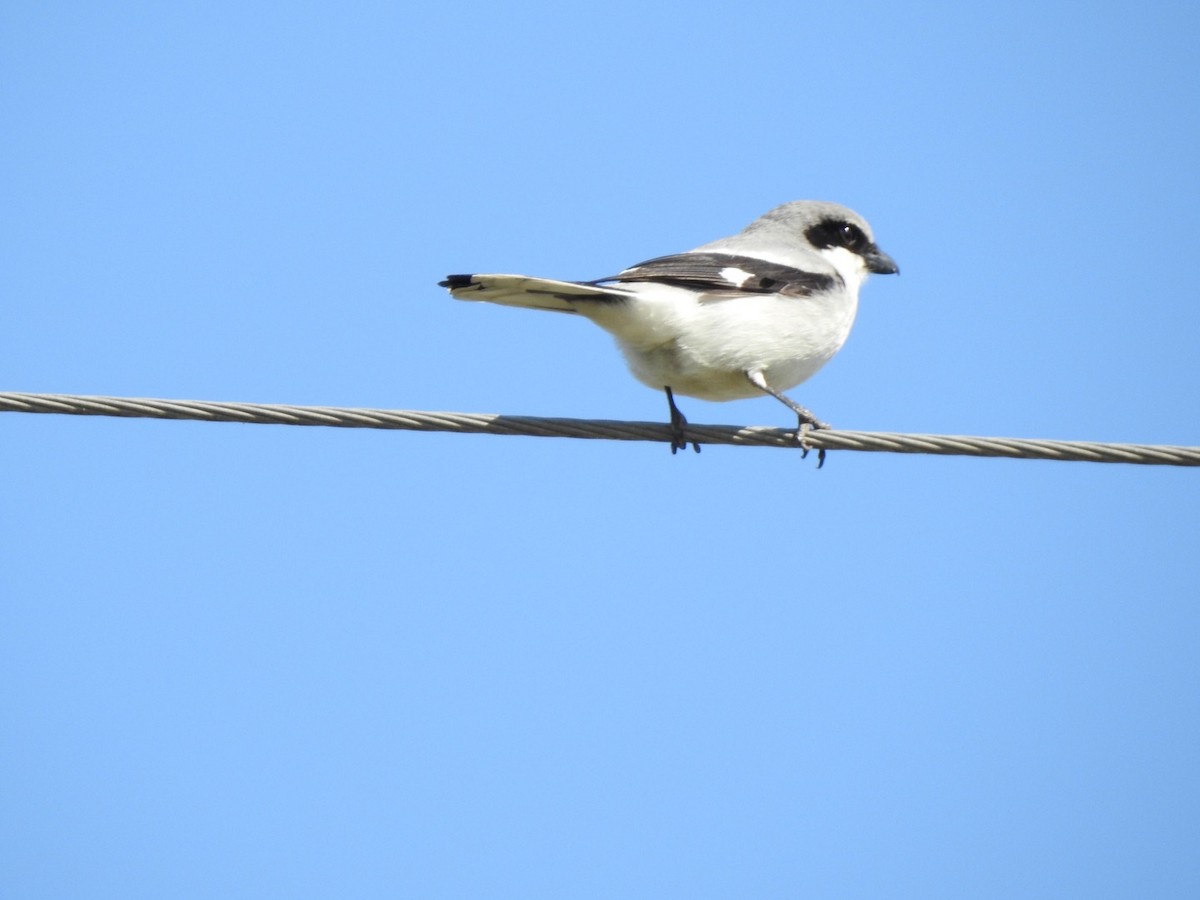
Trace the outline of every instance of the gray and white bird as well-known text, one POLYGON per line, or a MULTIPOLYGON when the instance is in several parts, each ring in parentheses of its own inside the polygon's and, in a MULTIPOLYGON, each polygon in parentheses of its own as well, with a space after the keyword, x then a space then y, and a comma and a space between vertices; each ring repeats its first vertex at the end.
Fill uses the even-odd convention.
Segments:
POLYGON ((829 427, 782 393, 811 377, 843 346, 855 318, 859 288, 869 274, 898 274, 897 264, 875 244, 870 227, 863 218, 844 206, 824 201, 794 201, 774 208, 737 233, 682 253, 650 259, 606 278, 577 282, 504 274, 451 275, 441 283, 455 298, 577 314, 586 317, 614 336, 633 375, 642 383, 667 393, 674 451, 687 447, 686 420, 675 405, 674 394, 725 402, 769 393, 797 414, 801 429, 829 427))

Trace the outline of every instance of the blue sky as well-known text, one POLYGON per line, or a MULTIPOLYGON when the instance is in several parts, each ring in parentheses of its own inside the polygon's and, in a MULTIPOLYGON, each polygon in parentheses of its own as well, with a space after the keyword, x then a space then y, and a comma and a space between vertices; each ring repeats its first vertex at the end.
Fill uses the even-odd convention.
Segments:
MULTIPOLYGON (((0 894, 16 897, 1195 897, 1200 890, 1200 614, 1196 472, 1182 469, 834 453, 822 471, 788 451, 717 447, 673 457, 663 445, 12 415, 0 416, 6 482, 0 527, 0 894)), ((895 4, 428 4, 5 4, 0 18, 0 388, 11 390, 662 420, 664 400, 629 377, 608 337, 582 320, 452 301, 435 284, 449 271, 511 271, 582 280, 727 234, 787 199, 835 199, 863 212, 904 275, 869 282, 847 347, 794 397, 841 428, 1200 445, 1195 272, 1200 232, 1200 13, 1189 4, 895 4)), ((681 404, 693 422, 787 426, 786 410, 768 400, 681 404)))

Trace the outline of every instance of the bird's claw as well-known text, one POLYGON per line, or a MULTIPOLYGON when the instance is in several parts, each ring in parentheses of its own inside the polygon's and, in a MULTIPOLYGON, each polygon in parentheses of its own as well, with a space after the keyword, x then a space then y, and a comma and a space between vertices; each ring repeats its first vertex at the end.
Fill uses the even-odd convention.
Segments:
MULTIPOLYGON (((680 450, 686 450, 689 444, 683 426, 677 428, 673 422, 671 437, 671 451, 673 456, 680 450)), ((696 453, 700 453, 700 446, 698 442, 691 441, 691 445, 696 453)))
MULTIPOLYGON (((832 426, 814 419, 810 421, 800 420, 797 436, 797 441, 802 450, 802 459, 806 459, 809 453, 813 448, 808 439, 809 432, 816 430, 828 429, 832 426)), ((817 447, 817 469, 823 468, 826 457, 826 449, 817 447)))

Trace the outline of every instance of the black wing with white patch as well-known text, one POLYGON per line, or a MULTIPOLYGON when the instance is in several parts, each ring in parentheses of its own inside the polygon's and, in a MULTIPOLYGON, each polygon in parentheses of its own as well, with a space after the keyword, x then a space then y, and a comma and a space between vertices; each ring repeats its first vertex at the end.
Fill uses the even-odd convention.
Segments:
POLYGON ((698 252, 665 256, 642 262, 608 278, 600 279, 592 283, 615 282, 658 282, 700 291, 754 293, 778 293, 796 296, 806 296, 840 286, 840 278, 835 274, 817 273, 737 254, 698 252))

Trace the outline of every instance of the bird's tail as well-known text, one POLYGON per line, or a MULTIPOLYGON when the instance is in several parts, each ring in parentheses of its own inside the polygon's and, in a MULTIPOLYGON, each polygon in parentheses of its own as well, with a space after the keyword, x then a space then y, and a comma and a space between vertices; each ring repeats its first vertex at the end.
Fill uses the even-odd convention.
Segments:
POLYGON ((508 274, 472 274, 468 275, 451 275, 439 283, 457 299, 483 301, 512 306, 566 312, 578 312, 578 305, 590 302, 614 302, 628 298, 628 292, 619 288, 586 283, 570 282, 508 274))

